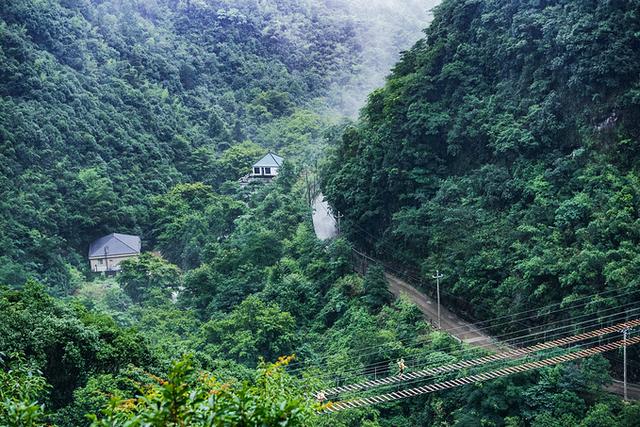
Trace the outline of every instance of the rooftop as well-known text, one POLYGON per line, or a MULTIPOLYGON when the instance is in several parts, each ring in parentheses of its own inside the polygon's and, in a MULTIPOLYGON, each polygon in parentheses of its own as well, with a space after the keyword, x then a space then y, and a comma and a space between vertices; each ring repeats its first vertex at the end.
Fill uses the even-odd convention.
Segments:
POLYGON ((89 250, 89 258, 124 255, 136 255, 140 253, 141 247, 141 240, 139 236, 122 234, 117 233, 113 233, 98 239, 91 244, 89 250))
POLYGON ((281 166, 284 160, 283 158, 271 152, 270 152, 252 166, 255 167, 277 167, 281 166))

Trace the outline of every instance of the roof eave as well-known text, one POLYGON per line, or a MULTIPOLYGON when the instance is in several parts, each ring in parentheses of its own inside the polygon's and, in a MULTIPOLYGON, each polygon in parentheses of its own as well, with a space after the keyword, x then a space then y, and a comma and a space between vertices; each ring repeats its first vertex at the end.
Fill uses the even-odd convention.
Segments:
POLYGON ((94 259, 117 258, 118 257, 124 256, 131 255, 131 256, 140 255, 140 252, 131 252, 129 253, 119 253, 115 254, 109 253, 106 257, 103 255, 90 255, 88 256, 89 260, 94 259))

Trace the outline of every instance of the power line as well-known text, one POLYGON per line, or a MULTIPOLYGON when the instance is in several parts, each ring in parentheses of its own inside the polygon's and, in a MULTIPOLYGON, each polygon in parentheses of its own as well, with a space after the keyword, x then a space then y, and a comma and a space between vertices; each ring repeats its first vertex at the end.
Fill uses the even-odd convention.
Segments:
MULTIPOLYGON (((584 341, 586 342, 576 344, 566 349, 558 348, 552 349, 552 351, 565 353, 574 351, 578 349, 586 348, 593 345, 602 345, 616 340, 616 337, 608 337, 603 340, 601 339, 591 339, 584 341)), ((379 394, 386 389, 396 389, 399 387, 406 387, 415 384, 428 382, 432 380, 438 379, 438 376, 430 376, 432 377, 417 378, 412 380, 408 380, 399 384, 392 384, 378 387, 375 391, 379 394)), ((484 365, 474 368, 474 371, 485 369, 496 369, 500 367, 490 368, 493 363, 484 365)), ((515 360, 519 363, 523 363, 531 358, 535 355, 533 354, 525 356, 524 360, 515 360)), ((509 363, 508 359, 502 362, 505 364, 509 363)), ((544 355, 539 355, 542 357, 548 357, 544 355)))
MULTIPOLYGON (((569 309, 571 307, 566 307, 559 310, 554 310, 540 315, 540 311, 544 308, 548 308, 557 305, 562 305, 562 302, 535 309, 530 309, 522 312, 509 315, 501 316, 497 318, 487 320, 468 324, 470 326, 482 330, 488 331, 489 329, 514 323, 514 320, 510 321, 481 327, 478 326, 484 324, 503 318, 513 317, 519 314, 523 314, 533 312, 537 312, 539 313, 525 318, 519 319, 519 321, 537 318, 543 315, 545 316, 569 309)), ((576 299, 574 302, 580 300, 595 296, 601 296, 609 292, 615 292, 636 286, 635 284, 615 290, 609 290, 576 299)), ((373 258, 368 255, 361 253, 354 249, 353 250, 358 254, 378 263, 387 269, 403 274, 397 270, 389 267, 382 262, 373 258)), ((405 275, 410 278, 422 283, 422 279, 409 275, 405 275)), ((466 328, 468 326, 461 326, 447 331, 450 332, 466 328)), ((628 293, 634 293, 640 291, 640 289, 636 289, 628 293)), ((581 305, 586 305, 594 301, 587 301, 581 305)), ((448 294, 449 295, 453 298, 457 298, 456 296, 448 294)), ((420 291, 416 289, 416 292, 421 293, 420 291)), ((397 279, 404 281, 400 278, 397 279)), ((407 285, 411 286, 408 282, 407 285)), ((446 295, 447 293, 442 292, 446 295)), ((619 297, 623 295, 618 295, 619 297)))
MULTIPOLYGON (((599 326, 598 325, 602 326, 602 320, 608 319, 607 322, 612 322, 625 320, 625 317, 632 313, 636 315, 640 308, 636 308, 627 313, 625 312, 614 313, 600 319, 590 319, 574 324, 565 326, 552 330, 544 331, 548 339, 564 335, 567 331, 562 332, 561 329, 574 328, 580 325, 582 329, 599 326), (561 331, 551 334, 550 331, 561 331)), ((467 355, 472 355, 478 353, 476 348, 453 351, 452 356, 464 357, 467 355)), ((381 374, 389 370, 384 367, 391 364, 393 360, 387 360, 382 362, 377 363, 381 374)), ((366 371, 364 372, 360 369, 353 369, 341 372, 341 375, 352 373, 361 372, 356 376, 367 375, 366 371)), ((419 365, 425 356, 418 356, 412 359, 408 359, 408 364, 419 365)), ((374 374, 377 369, 373 365, 368 365, 368 375, 374 374)), ((536 343, 536 338, 521 342, 521 344, 536 343)), ((326 378, 332 374, 314 376, 317 378, 326 378)), ((522 340, 522 337, 517 338, 522 340)))
POLYGON ((434 368, 429 368, 414 372, 405 373, 355 384, 351 384, 327 389, 322 391, 323 395, 329 396, 347 392, 352 392, 364 390, 384 385, 396 384, 408 380, 433 376, 462 369, 479 366, 485 364, 512 358, 520 358, 528 354, 550 349, 561 346, 572 344, 589 339, 618 332, 622 329, 626 331, 633 327, 640 326, 640 319, 636 319, 631 321, 616 325, 568 337, 558 339, 523 348, 511 350, 504 352, 469 360, 464 360, 454 363, 434 368))
MULTIPOLYGON (((590 314, 585 314, 566 319, 546 323, 538 326, 539 331, 531 332, 531 328, 524 328, 518 331, 515 331, 493 337, 500 344, 506 345, 515 344, 518 340, 522 340, 530 337, 542 335, 544 340, 551 337, 546 335, 552 332, 573 327, 587 323, 597 323, 610 317, 625 314, 621 312, 605 316, 600 319, 594 319, 576 323, 576 320, 589 316, 600 316, 613 310, 619 310, 636 304, 634 301, 621 306, 613 307, 590 314), (558 324, 564 322, 571 322, 571 324, 551 329, 542 330, 542 328, 548 328, 549 326, 558 324), (511 336, 520 332, 530 332, 527 334, 513 337, 511 336)), ((367 348, 356 349, 358 356, 366 356, 374 354, 378 352, 380 346, 372 346, 367 348), (370 348, 377 348, 375 352, 364 353, 362 352, 370 348)), ((480 349, 494 347, 492 342, 487 344, 479 344, 473 346, 480 349)), ((294 373, 303 369, 307 369, 307 367, 299 367, 288 371, 294 373)), ((530 339, 520 342, 520 346, 535 340, 530 339)), ((378 364, 386 364, 391 363, 391 360, 386 360, 378 364)), ((332 356, 328 355, 319 360, 326 360, 332 356)), ((424 340, 424 345, 432 340, 424 340)), ((630 311, 635 312, 638 308, 630 311)), ((311 366, 322 366, 318 364, 311 366)), ((373 367, 375 365, 368 365, 373 367)), ((639 290, 633 292, 639 292, 639 290)))
MULTIPOLYGON (((598 326, 602 326, 603 321, 612 322, 623 320, 627 316, 631 314, 636 314, 640 311, 640 307, 624 312, 618 312, 594 319, 590 319, 568 325, 558 327, 540 332, 531 333, 526 335, 516 337, 502 342, 508 348, 508 344, 517 340, 520 346, 538 342, 538 338, 532 338, 543 334, 544 339, 549 339, 563 335, 570 331, 563 331, 564 329, 575 328, 579 326, 583 329, 598 326), (524 338, 530 338, 525 340, 524 338)), ((451 355, 463 356, 467 354, 473 354, 480 350, 484 350, 491 344, 484 344, 452 352, 451 355)), ((366 365, 369 370, 377 366, 381 367, 392 363, 393 359, 387 359, 373 364, 366 365)), ((407 359, 409 363, 420 360, 420 355, 417 358, 407 359)), ((347 370, 341 373, 347 373, 361 370, 357 368, 347 370)), ((552 322, 544 326, 552 325, 558 322, 552 322)), ((298 371, 304 368, 299 368, 290 372, 298 371)))
MULTIPOLYGON (((562 329, 573 328, 579 325, 582 325, 581 329, 585 329, 590 327, 601 326, 601 319, 591 319, 574 324, 548 330, 544 332, 545 336, 545 339, 549 339, 565 335, 569 331, 561 331, 562 329), (550 334, 548 332, 556 332, 550 334)), ((488 347, 488 343, 478 347, 451 352, 450 355, 462 356, 475 353, 478 350, 485 350, 484 347, 488 347)), ((615 321, 619 321, 624 319, 627 317, 627 313, 615 313, 605 317, 605 318, 609 318, 608 322, 615 321)), ((519 346, 529 345, 533 343, 539 343, 538 338, 529 338, 529 339, 517 342, 519 346)), ((510 348, 509 346, 505 346, 508 350, 506 351, 517 351, 517 349, 510 348)), ((538 333, 526 335, 532 337, 536 335, 540 335, 542 333, 538 333)), ((513 340, 519 340, 525 337, 518 337, 513 340)), ((636 312, 640 310, 640 308, 632 310, 636 312)), ((510 341, 505 341, 504 344, 506 344, 510 341)))
POLYGON ((625 345, 628 346, 640 343, 640 336, 625 339, 583 350, 538 361, 529 362, 484 373, 476 374, 461 378, 454 379, 435 384, 418 387, 406 390, 402 390, 375 396, 361 398, 347 401, 331 402, 324 406, 321 412, 330 413, 370 405, 384 403, 439 391, 484 381, 554 365, 592 356, 619 348, 625 345))
MULTIPOLYGON (((429 378, 422 377, 414 380, 410 380, 408 381, 409 383, 414 382, 423 381, 429 378)), ((612 316, 620 316, 620 314, 616 314, 612 316)), ((433 366, 428 366, 428 368, 433 368, 433 366)), ((405 378, 405 383, 406 385, 407 378, 405 378)), ((616 321, 619 321, 624 319, 620 319, 616 321)), ((592 320, 591 323, 594 323, 592 320)), ((437 368, 438 368, 438 366, 434 367, 437 368)), ((459 363, 461 362, 456 362, 459 363)), ((462 353, 464 353, 463 351, 462 353)), ((601 342, 601 339, 600 340, 601 342)))
MULTIPOLYGON (((438 327, 440 328, 441 325, 440 320, 441 316, 440 315, 440 297, 439 280, 441 276, 440 275, 438 271, 435 276, 432 277, 436 279, 436 284, 438 304, 438 327)), ((627 336, 628 330, 626 327, 624 330, 624 357, 625 361, 624 366, 625 382, 624 380, 625 386, 625 400, 626 398, 626 358, 627 336)), ((540 317, 541 313, 540 314, 541 309, 534 309, 530 311, 537 311, 538 315, 534 316, 536 317, 540 317)), ((375 262, 377 261, 373 259, 364 254, 358 254, 366 258, 367 259, 371 259, 375 262)), ((339 388, 329 389, 331 390, 329 391, 340 392, 340 388, 338 387, 339 388)), ((548 316, 554 312, 548 313, 550 312, 548 312, 541 315, 548 316)), ((507 324, 512 323, 521 323, 518 321, 510 321, 512 322, 507 322, 507 324)), ((562 311, 567 310, 572 308, 572 307, 565 307, 562 311)), ((513 332, 510 334, 505 334, 505 336, 513 335, 514 334, 518 332, 513 332)), ((514 338, 514 340, 519 340, 522 338, 514 338)), ((356 391, 352 389, 353 390, 341 390, 344 391, 356 391)), ((546 338, 547 331, 544 331, 545 336, 546 338)), ((591 302, 587 302, 583 305, 589 304, 591 302)), ((513 349, 512 351, 506 353, 514 353, 513 349)), ((370 384, 373 382, 369 381, 370 385, 375 386, 375 385, 370 384)), ((513 318, 514 316, 513 315, 509 316, 509 317, 513 318)), ((481 362, 483 363, 487 363, 491 361, 486 361, 488 362, 481 362)), ((585 339, 589 338, 587 335, 586 338, 582 338, 585 339)), ((543 332, 538 332, 539 335, 543 332)), ((555 323, 559 323, 562 321, 559 321, 555 323)), ((388 381, 389 378, 384 379, 388 381)), ((384 267, 384 263, 379 263, 382 264, 384 267)), ((407 273, 403 273, 404 276, 407 273)), ((418 280, 421 282, 422 284, 422 280, 418 280)), ((493 319, 494 322, 497 319, 493 319)), ((570 328, 573 325, 569 325, 570 328)), ((560 340, 555 340, 557 341, 561 341, 562 339, 560 340)), ((515 350, 516 353, 519 350, 515 350)), ((530 327, 528 330, 531 331, 530 327)), ((529 334, 532 335, 537 335, 535 334, 529 334)), ((373 380, 376 381, 381 381, 379 380, 373 380)), ((575 311, 575 306, 573 308, 575 311)), ((350 387, 348 386, 343 386, 346 387, 350 387)), ((487 328, 489 327, 491 326, 487 326, 487 328)), ((452 331, 448 331, 446 332, 450 332, 452 331)), ((537 346, 533 346, 534 348, 537 346)), ((494 357, 497 355, 493 355, 494 357)), ((490 357, 492 356, 488 356, 486 357, 490 357)), ((354 252, 358 253, 357 251, 354 252)), ((460 363, 459 361, 458 366, 460 363)), ((410 274, 409 277, 411 277, 410 274)), ((455 363, 454 366, 456 365, 455 363)))
MULTIPOLYGON (((622 315, 622 318, 616 320, 616 321, 620 321, 624 319, 625 313, 618 313, 608 316, 609 317, 621 317, 622 315)), ((462 356, 466 353, 467 354, 474 350, 466 350, 464 351, 458 351, 454 353, 455 354, 457 353, 458 356, 462 356)), ((592 326, 596 326, 597 321, 589 320, 591 321, 581 322, 584 323, 590 323, 594 325, 592 326)), ((559 334, 555 334, 550 337, 562 335, 561 333, 559 334)), ((420 358, 415 358, 416 362, 419 362, 420 358)), ((640 310, 640 308, 633 310, 635 311, 640 310)), ((613 320, 615 319, 610 319, 613 320)), ((588 327, 590 326, 585 326, 588 327)), ((389 377, 384 377, 387 378, 389 377)))
MULTIPOLYGON (((485 323, 507 317, 512 317, 521 314, 525 314, 536 310, 529 310, 477 323, 469 325, 481 331, 493 327, 508 325, 517 322, 514 320, 490 326, 478 326, 485 323)), ((587 301, 578 305, 569 305, 559 309, 548 312, 547 315, 555 313, 559 313, 567 310, 576 309, 588 305, 592 301, 587 301)), ((357 349, 353 349, 353 352, 357 352, 359 356, 365 356, 377 353, 377 351, 370 353, 362 353, 371 349, 379 349, 379 345, 363 347, 357 349)), ((584 299, 591 298, 615 291, 623 291, 627 287, 616 290, 610 290, 592 294, 572 301, 571 304, 580 301, 584 299)), ((631 295, 640 292, 640 288, 611 296, 618 298, 624 296, 631 295)), ((496 336, 494 338, 504 337, 508 335, 512 335, 525 330, 530 331, 530 327, 496 336)), ((455 334, 455 332, 467 328, 467 326, 461 326, 445 331, 455 334)), ((309 363, 310 362, 293 362, 290 366, 294 367, 309 363)), ((540 310, 550 308, 560 304, 557 303, 539 308, 540 310)), ((315 360, 316 362, 324 360, 330 357, 330 354, 315 360)), ((518 320, 526 320, 538 317, 534 315, 518 320)), ((396 338, 397 341, 403 342, 403 338, 396 338)), ((564 320, 559 320, 552 323, 558 323, 564 320)), ((315 363, 311 366, 318 366, 318 363, 315 363)), ((297 368, 290 371, 300 370, 297 368)))

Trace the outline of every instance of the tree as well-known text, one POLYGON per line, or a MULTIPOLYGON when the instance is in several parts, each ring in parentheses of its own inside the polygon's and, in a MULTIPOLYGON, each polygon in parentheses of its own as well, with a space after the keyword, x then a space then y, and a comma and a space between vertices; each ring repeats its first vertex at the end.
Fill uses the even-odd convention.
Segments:
POLYGON ((171 293, 180 289, 182 279, 180 270, 174 265, 169 263, 157 255, 150 253, 143 253, 139 257, 126 260, 121 263, 121 270, 117 277, 118 282, 126 294, 136 303, 145 303, 151 301, 158 301, 167 300, 171 297, 171 293))
POLYGON ((73 398, 73 392, 79 387, 83 386, 91 375, 108 372, 116 372, 129 364, 147 367, 153 365, 154 355, 150 353, 145 339, 134 330, 122 328, 109 316, 102 313, 91 312, 76 302, 67 303, 49 296, 42 285, 35 282, 28 282, 21 291, 0 290, 0 347, 10 354, 22 354, 29 368, 33 371, 39 370, 51 388, 48 401, 53 411, 69 404, 73 398))
POLYGON ((367 271, 364 281, 364 291, 363 300, 372 312, 377 312, 385 305, 389 303, 393 300, 393 296, 388 289, 388 284, 386 279, 384 276, 384 270, 382 266, 376 265, 372 265, 367 271))
POLYGON ((44 425, 45 407, 43 403, 48 391, 48 384, 40 371, 26 362, 23 356, 19 355, 10 356, 0 353, 0 425, 4 427, 34 427, 44 425))
POLYGON ((88 418, 89 414, 99 413, 103 410, 108 408, 112 399, 134 399, 143 389, 147 389, 156 384, 158 378, 143 369, 129 366, 115 373, 92 375, 84 386, 75 390, 73 394, 74 398, 72 402, 52 415, 53 424, 58 427, 73 427, 88 426, 92 423, 88 418))
POLYGON ((607 404, 603 403, 597 403, 594 407, 590 409, 585 418, 580 422, 579 427, 616 427, 620 425, 611 412, 611 408, 607 404))
POLYGON ((167 194, 154 197, 153 202, 154 209, 152 213, 154 224, 153 235, 158 247, 168 259, 186 269, 195 268, 201 264, 203 251, 208 244, 222 239, 234 230, 234 220, 246 210, 244 204, 227 196, 221 196, 213 192, 212 187, 201 183, 176 184, 167 194))
POLYGON ((265 154, 265 149, 258 145, 249 141, 245 141, 235 145, 224 151, 216 163, 218 170, 218 182, 222 182, 225 180, 236 180, 250 172, 253 164, 265 154))
POLYGON ((222 354, 250 366, 255 366, 260 358, 268 361, 272 361, 283 355, 290 353, 294 348, 296 324, 294 318, 287 312, 281 311, 277 305, 272 303, 265 303, 256 296, 249 296, 229 314, 224 316, 216 316, 204 325, 204 335, 206 342, 206 350, 216 354, 222 354))

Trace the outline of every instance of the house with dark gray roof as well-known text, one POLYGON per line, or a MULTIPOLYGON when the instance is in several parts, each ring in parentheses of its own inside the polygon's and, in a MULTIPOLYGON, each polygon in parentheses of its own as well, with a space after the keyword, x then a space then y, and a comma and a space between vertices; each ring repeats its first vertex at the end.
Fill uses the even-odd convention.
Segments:
POLYGON ((116 272, 120 270, 120 263, 124 260, 139 256, 141 249, 141 240, 139 236, 116 233, 113 233, 102 237, 91 243, 88 256, 90 261, 92 271, 97 272, 116 272))

